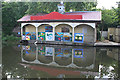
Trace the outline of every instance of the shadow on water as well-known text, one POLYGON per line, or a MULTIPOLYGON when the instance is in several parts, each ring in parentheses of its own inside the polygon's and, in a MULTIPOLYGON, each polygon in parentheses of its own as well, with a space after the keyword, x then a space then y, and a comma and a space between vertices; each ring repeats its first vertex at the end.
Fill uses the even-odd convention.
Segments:
POLYGON ((31 45, 26 45, 8 46, 3 48, 3 78, 45 78, 117 78, 118 76, 118 56, 119 48, 115 47, 117 48, 109 47, 110 48, 104 47, 92 47, 72 46, 68 46, 44 45, 39 45, 35 46, 34 44, 29 44, 31 45))

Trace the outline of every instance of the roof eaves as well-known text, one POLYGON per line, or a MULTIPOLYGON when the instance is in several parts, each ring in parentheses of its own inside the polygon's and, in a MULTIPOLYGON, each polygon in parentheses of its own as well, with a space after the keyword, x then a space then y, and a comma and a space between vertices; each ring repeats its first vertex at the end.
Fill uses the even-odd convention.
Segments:
POLYGON ((27 23, 32 22, 99 22, 100 24, 101 20, 69 20, 65 19, 67 20, 38 20, 26 21, 18 21, 18 23, 24 23, 27 22, 25 23, 29 22, 27 23))

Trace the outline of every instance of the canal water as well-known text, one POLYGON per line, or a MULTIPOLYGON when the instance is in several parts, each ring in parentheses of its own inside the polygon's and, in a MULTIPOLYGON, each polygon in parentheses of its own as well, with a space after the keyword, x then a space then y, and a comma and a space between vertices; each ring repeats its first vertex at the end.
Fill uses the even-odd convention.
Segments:
POLYGON ((23 45, 18 44, 16 45, 11 45, 3 47, 2 56, 2 63, 3 67, 2 74, 3 78, 21 78, 19 79, 28 78, 117 78, 118 76, 118 52, 120 51, 118 47, 90 47, 74 46, 70 46, 52 45, 42 45, 44 44, 34 45, 35 44, 23 45))

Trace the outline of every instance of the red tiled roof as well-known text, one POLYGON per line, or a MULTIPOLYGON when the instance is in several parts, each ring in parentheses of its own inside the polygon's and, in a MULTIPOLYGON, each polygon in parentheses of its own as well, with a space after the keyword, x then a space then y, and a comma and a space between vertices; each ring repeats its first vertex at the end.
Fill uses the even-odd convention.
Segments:
POLYGON ((80 19, 81 20, 82 19, 82 15, 67 15, 61 14, 57 12, 50 12, 52 13, 42 16, 32 16, 31 15, 30 20, 66 20, 71 19, 69 20, 73 19, 71 20, 75 19, 74 20, 80 19))
POLYGON ((101 21, 101 11, 77 11, 75 12, 66 12, 65 14, 61 14, 57 12, 52 12, 48 14, 42 14, 42 13, 35 15, 27 15, 22 17, 21 19, 17 20, 17 22, 22 22, 26 21, 24 22, 31 21, 39 21, 50 20, 48 21, 53 20, 84 20, 97 21, 101 21))

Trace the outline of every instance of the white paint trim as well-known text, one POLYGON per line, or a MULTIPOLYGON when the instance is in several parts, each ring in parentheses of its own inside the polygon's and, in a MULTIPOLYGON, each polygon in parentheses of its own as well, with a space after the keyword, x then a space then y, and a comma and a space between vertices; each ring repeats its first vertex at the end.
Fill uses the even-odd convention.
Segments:
POLYGON ((40 26, 39 25, 38 23, 21 23, 22 27, 28 24, 32 25, 36 27, 40 26))
POLYGON ((95 27, 94 32, 94 42, 96 42, 97 34, 97 29, 95 27))
POLYGON ((53 27, 53 41, 55 41, 55 27, 53 27))
POLYGON ((23 37, 23 27, 21 25, 21 40, 24 40, 22 39, 23 37))
POLYGON ((95 28, 95 23, 80 23, 75 26, 75 27, 79 25, 88 25, 92 27, 93 28, 95 28))
POLYGON ((72 42, 74 42, 74 26, 72 29, 72 42))
POLYGON ((38 40, 38 27, 36 27, 36 40, 38 40))
POLYGON ((35 25, 33 26, 38 27, 43 24, 47 24, 52 26, 55 27, 61 24, 71 25, 69 26, 73 27, 77 27, 76 26, 84 24, 87 25, 92 26, 90 27, 95 28, 95 23, 79 23, 67 22, 49 22, 51 23, 46 22, 44 23, 21 23, 22 27, 28 24, 35 25))

